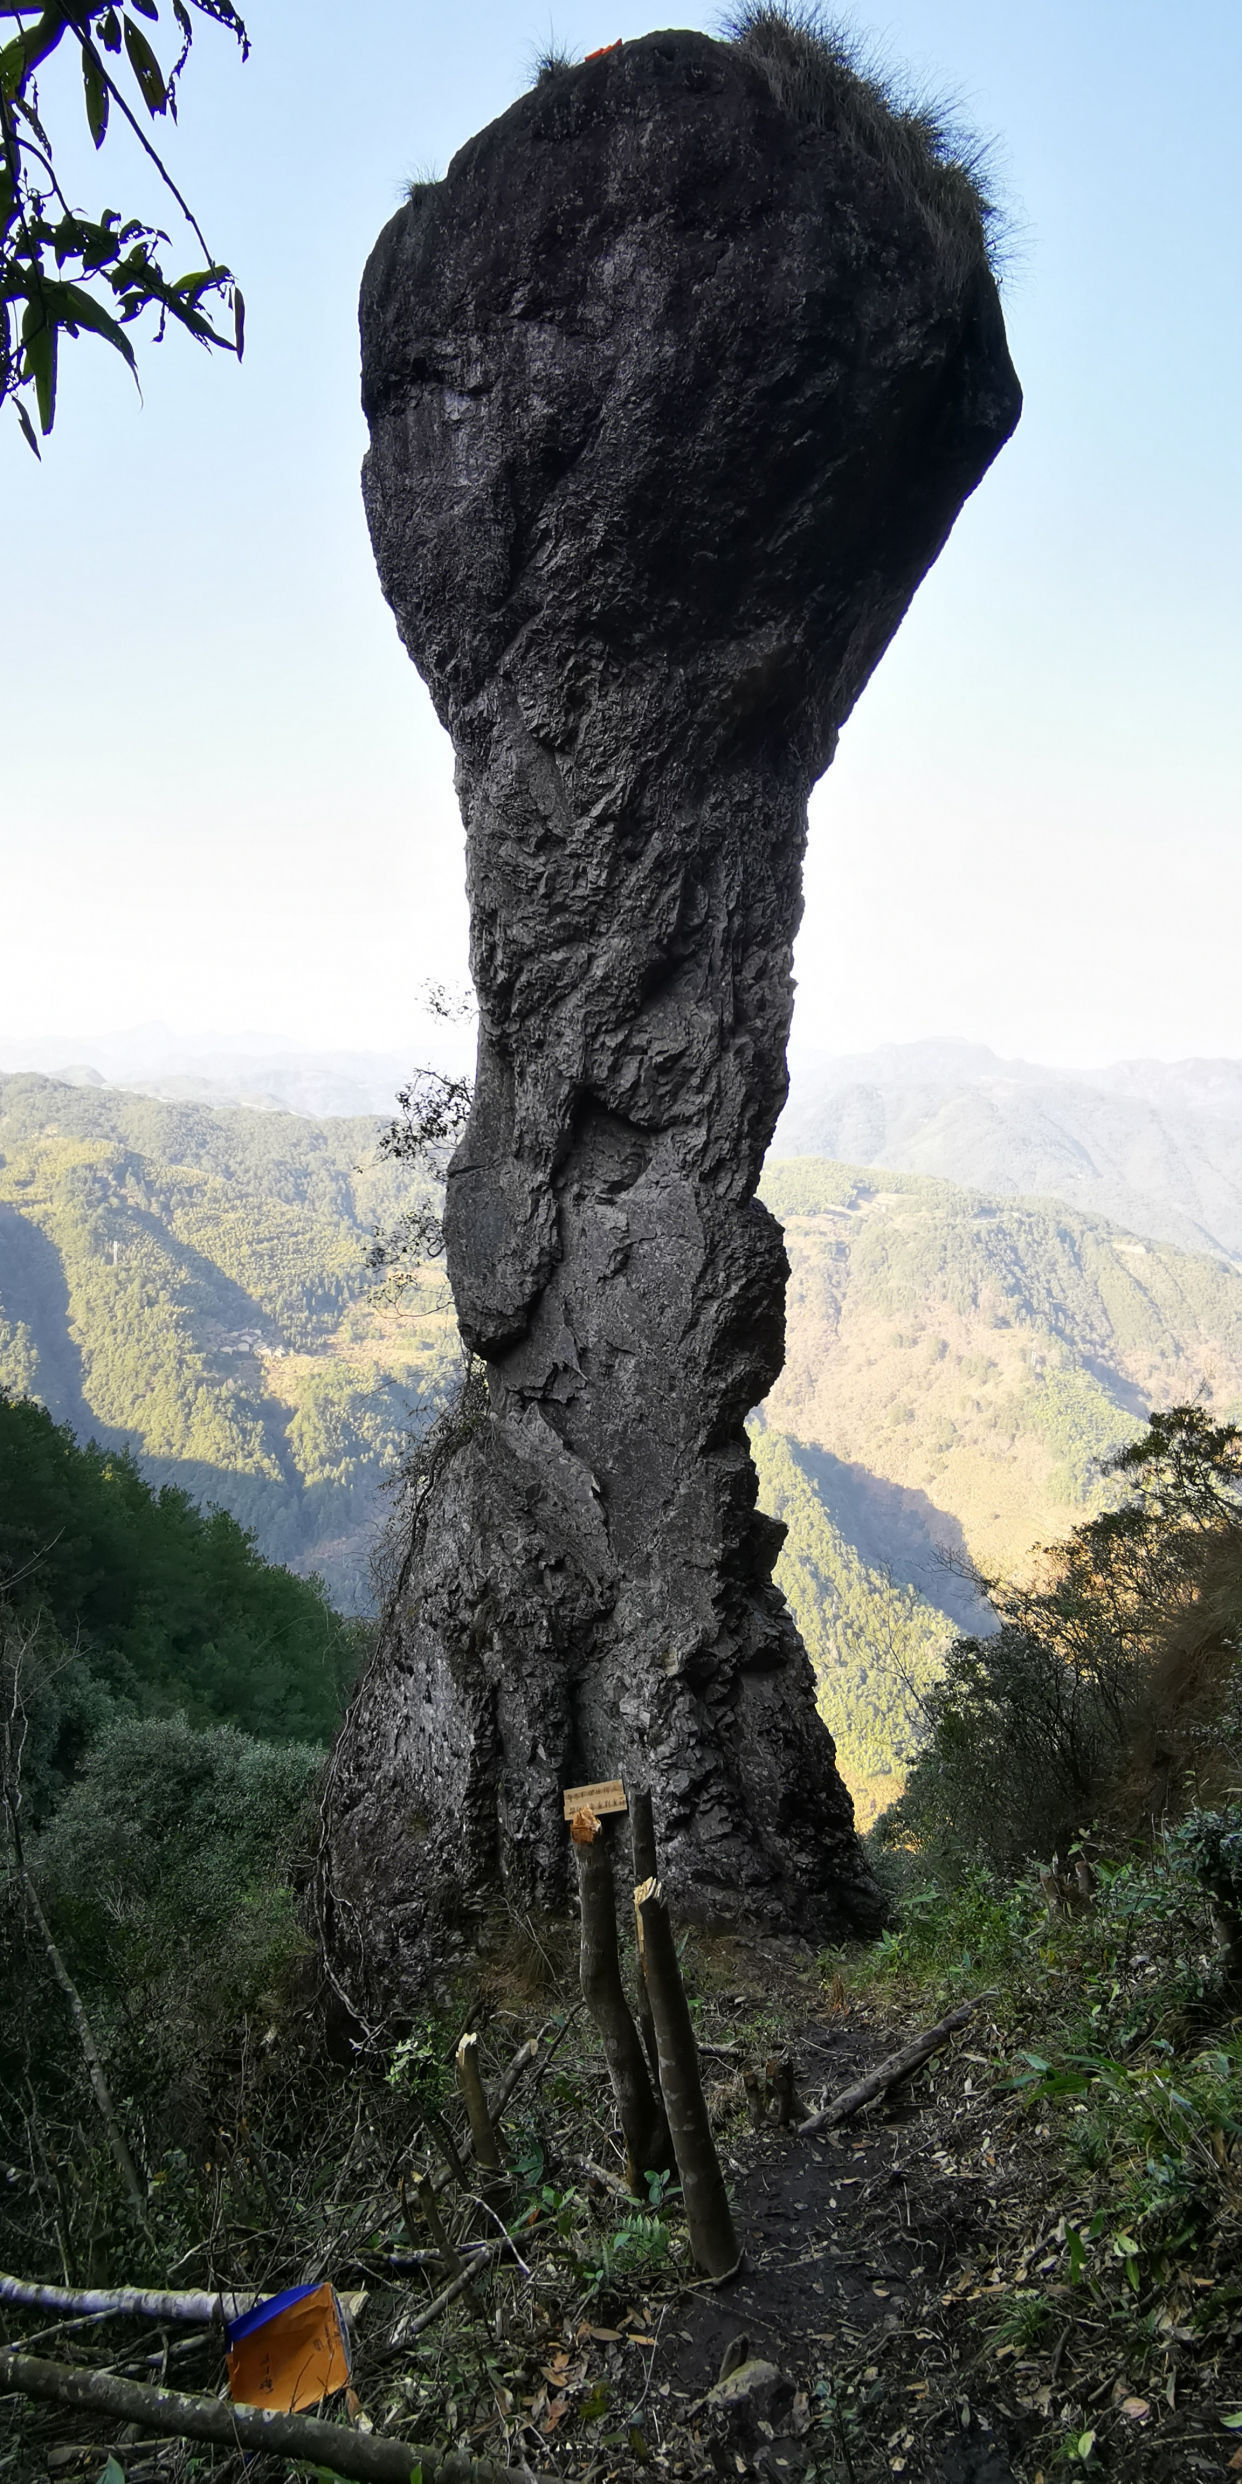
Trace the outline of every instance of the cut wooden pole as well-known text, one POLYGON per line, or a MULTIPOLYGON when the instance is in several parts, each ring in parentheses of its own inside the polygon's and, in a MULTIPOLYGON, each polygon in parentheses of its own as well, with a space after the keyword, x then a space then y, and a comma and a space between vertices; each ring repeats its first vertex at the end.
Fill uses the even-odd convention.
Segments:
POLYGON ((806 2109, 797 2095, 794 2080, 794 2067, 790 2055, 769 2057, 765 2072, 767 2096, 770 2100, 774 2117, 779 2126, 786 2128, 801 2118, 806 2109))
POLYGON ((499 2176, 502 2171, 502 2160, 478 2065, 478 2033, 468 2032, 462 2036, 456 2051, 456 2068, 467 2111, 475 2160, 486 2175, 499 2176))
POLYGON ((699 2266, 716 2281, 735 2273, 741 2256, 704 2097, 692 2022, 680 1971, 672 1927, 659 1881, 651 1878, 635 1891, 635 1902, 642 1930, 646 1972, 658 2045, 661 2086, 682 2189, 692 2250, 699 2266))
POLYGON ((645 2172, 672 2170, 673 2149, 662 2099, 652 2080, 622 1982, 617 1932, 615 1887, 605 1834, 595 1816, 583 1813, 572 1825, 581 1904, 580 1979, 584 2000, 599 2032, 626 2148, 627 2174, 632 2191, 643 2196, 645 2172))
POLYGON ((460 2451, 441 2452, 306 2415, 283 2414, 157 2388, 89 2368, 67 2366, 0 2349, 0 2393, 15 2392, 165 2434, 316 2465, 353 2484, 410 2484, 417 2475, 423 2484, 528 2484, 530 2469, 499 2466, 460 2451))
MULTIPOLYGON (((635 1888, 658 1877, 658 1864, 651 1793, 649 1789, 635 1789, 629 1795, 629 1811, 635 1888)), ((658 2047, 647 1984, 641 1920, 635 1903, 637 1955, 637 2017, 657 2093, 660 2087, 658 2047)))
POLYGON ((883 2094, 891 2090, 931 2058, 972 2015, 974 2003, 965 2002, 915 2039, 906 2048, 882 2062, 875 2071, 838 2095, 828 2105, 798 2124, 799 2135, 811 2135, 845 2121, 883 2094))

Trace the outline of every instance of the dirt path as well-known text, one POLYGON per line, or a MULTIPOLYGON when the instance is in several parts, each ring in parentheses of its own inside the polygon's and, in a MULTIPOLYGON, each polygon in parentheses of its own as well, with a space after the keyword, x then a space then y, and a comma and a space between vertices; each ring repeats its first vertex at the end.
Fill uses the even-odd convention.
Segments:
MULTIPOLYGON (((889 2102, 842 2130, 811 2140, 775 2128, 724 2143, 747 2246, 743 2271, 729 2286, 686 2293, 663 2317, 651 2383, 664 2415, 664 2461, 682 2471, 784 2478, 811 2476, 837 2484, 1052 2484, 1080 2470, 1065 2445, 1094 2433, 1081 2469, 1126 2480, 1226 2478, 1234 2447, 1188 2377, 1159 2395, 1120 2366, 1107 2314, 1066 2279, 1050 2133, 1021 2124, 971 2031, 889 2102), (793 2382, 770 2430, 746 2417, 717 2421, 703 2402, 737 2340, 793 2382)), ((860 2009, 803 2024, 794 2045, 800 2090, 812 2104, 850 2084, 894 2048, 894 2029, 860 2009)))

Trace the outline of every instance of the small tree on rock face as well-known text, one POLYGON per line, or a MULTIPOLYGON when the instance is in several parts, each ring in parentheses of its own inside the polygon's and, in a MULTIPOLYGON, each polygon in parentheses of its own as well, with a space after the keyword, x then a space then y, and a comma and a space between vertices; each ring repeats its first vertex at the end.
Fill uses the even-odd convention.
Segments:
POLYGON ((194 37, 191 8, 230 31, 247 56, 250 45, 243 21, 228 0, 170 0, 177 54, 165 69, 136 18, 159 21, 159 0, 131 0, 138 17, 106 0, 47 0, 47 6, 2 0, 0 15, 9 38, 0 49, 0 403, 11 398, 27 443, 39 454, 32 407, 44 436, 54 425, 60 337, 94 333, 109 342, 137 375, 128 328, 149 309, 157 315, 157 342, 171 320, 204 344, 242 353, 244 305, 230 269, 212 259, 201 227, 143 128, 139 115, 176 117, 178 84, 194 37), (113 111, 128 124, 154 165, 203 253, 204 264, 181 277, 167 274, 156 253, 168 235, 109 207, 92 216, 71 206, 56 172, 53 145, 39 100, 38 73, 65 46, 79 53, 87 123, 96 148, 103 146, 113 111), (231 314, 231 335, 214 326, 206 308, 215 299, 231 314))
MULTIPOLYGON (((413 1201, 389 1230, 376 1229, 369 1253, 369 1266, 384 1277, 389 1296, 397 1296, 417 1280, 420 1266, 443 1256, 445 1241, 438 1201, 452 1154, 466 1128, 473 1098, 473 1079, 428 1067, 415 1069, 406 1088, 397 1093, 399 1113, 379 1138, 378 1157, 411 1165, 428 1185, 426 1195, 413 1201)), ((447 1024, 468 1022, 474 1015, 473 996, 435 983, 424 985, 420 1000, 429 1014, 447 1024)))

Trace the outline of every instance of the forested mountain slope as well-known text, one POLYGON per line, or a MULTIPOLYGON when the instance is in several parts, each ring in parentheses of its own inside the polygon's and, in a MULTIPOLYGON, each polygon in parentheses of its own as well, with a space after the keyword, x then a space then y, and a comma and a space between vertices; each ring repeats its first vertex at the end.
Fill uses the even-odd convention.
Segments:
POLYGON ((267 1557, 319 1569, 343 1604, 366 1602, 365 1549, 379 1482, 442 1389, 454 1356, 441 1279, 434 1275, 398 1311, 376 1308, 366 1254, 370 1233, 409 1190, 409 1178, 376 1161, 376 1121, 311 1122, 292 1115, 165 1104, 111 1090, 76 1089, 31 1075, 0 1079, 0 1386, 38 1396, 82 1437, 134 1449, 148 1475, 220 1504, 253 1530, 267 1557))
POLYGON ((1002 1060, 982 1046, 928 1040, 856 1056, 794 1055, 789 1101, 775 1140, 778 1155, 805 1154, 937 1176, 998 1195, 1041 1194, 1159 1240, 1242 1257, 1242 1064, 1236 1061, 1124 1062, 1092 1073, 1072 1073, 1018 1060, 1002 1060))
MULTIPOLYGON (((944 1556, 1007 1569, 1075 1523, 1096 1490, 1094 1463, 1136 1432, 1150 1407, 1196 1397, 1227 1413, 1242 1403, 1242 1277, 1218 1259, 1153 1244, 1046 1201, 991 1198, 942 1182, 797 1158, 768 1166, 763 1192, 785 1224, 791 1263, 786 1370, 753 1429, 764 1502, 791 1530, 779 1570, 820 1675, 824 1706, 853 1777, 891 1774, 913 1737, 918 1693, 954 1631, 987 1622, 973 1589, 944 1556)), ((145 1473, 237 1515, 269 1558, 320 1571, 343 1608, 367 1605, 367 1548, 383 1508, 382 1481, 448 1386, 456 1363, 440 1273, 395 1306, 377 1305, 366 1250, 374 1225, 392 1220, 408 1195, 409 1169, 376 1159, 380 1123, 176 1104, 26 1075, 0 1080, 0 1386, 37 1396, 81 1438, 134 1450, 145 1473)))
POLYGON ((263 1560, 244 1531, 222 1510, 203 1511, 182 1491, 149 1485, 126 1454, 81 1444, 38 1403, 0 1394, 0 1686, 6 1707, 24 1720, 20 1763, 23 1794, 36 1821, 53 1805, 97 1733, 124 1718, 182 1713, 197 1729, 227 1722, 262 1737, 326 1744, 332 1737, 368 1632, 366 1623, 342 1621, 318 1585, 263 1560))
POLYGON ((784 1224, 791 1265, 785 1370, 766 1404, 756 1448, 766 1503, 791 1526, 779 1573, 819 1672, 823 1706, 853 1777, 891 1773, 915 1737, 918 1693, 955 1628, 978 1628, 981 1614, 968 1583, 945 1563, 977 1564, 988 1574, 1020 1570, 1036 1545, 1058 1539, 1100 1499, 1098 1463, 1137 1434, 1150 1408, 1197 1399, 1230 1417, 1242 1409, 1242 1276, 1221 1260, 1153 1244, 1043 1200, 995 1200, 942 1182, 799 1159, 768 1165, 762 1193, 784 1224))
POLYGON ((802 1159, 768 1166, 762 1193, 785 1225, 792 1266, 786 1367, 765 1408, 771 1425, 855 1472, 873 1530, 893 1541, 899 1522, 988 1567, 1018 1565, 1034 1542, 1064 1533, 1091 1496, 1095 1463, 1134 1435, 1151 1406, 1198 1399, 1230 1414, 1242 1403, 1242 1276, 1222 1260, 1153 1244, 1043 1200, 996 1200, 944 1183, 802 1159))

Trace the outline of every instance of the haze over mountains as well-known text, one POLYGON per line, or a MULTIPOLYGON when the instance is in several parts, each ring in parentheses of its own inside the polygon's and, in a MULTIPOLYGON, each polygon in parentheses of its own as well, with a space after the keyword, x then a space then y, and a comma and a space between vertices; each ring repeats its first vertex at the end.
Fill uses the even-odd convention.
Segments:
POLYGON ((1127 1061, 1099 1070, 1071 1072, 1000 1058, 982 1046, 930 1040, 854 1056, 792 1055, 790 1098, 774 1141, 773 1155, 813 1154, 949 1179, 1002 1196, 1049 1196, 1157 1239, 1242 1258, 1242 1062, 1234 1060, 1127 1061))
POLYGON ((415 1011, 410 1042, 402 1051, 315 1051, 257 1032, 176 1035, 159 1022, 112 1034, 53 1034, 39 1038, 0 1038, 0 1072, 38 1071, 67 1084, 91 1088, 111 1086, 169 1101, 298 1113, 314 1118, 392 1114, 395 1098, 416 1065, 460 1073, 473 1067, 473 1032, 415 1011))
MULTIPOLYGON (((793 1048, 790 1098, 773 1144, 773 1158, 802 1154, 932 1175, 1002 1196, 1044 1196, 1111 1219, 1133 1233, 1242 1259, 1242 1060, 1132 1061, 1075 1072, 999 1057, 985 1046, 938 1039, 838 1057, 793 1048)), ((177 1036, 158 1024, 111 1035, 60 1035, 0 1042, 0 1071, 37 1070, 75 1085, 114 1085, 169 1100, 326 1116, 386 1115, 415 1064, 468 1071, 473 1047, 471 1029, 416 1015, 405 1051, 309 1051, 260 1034, 177 1036)))

